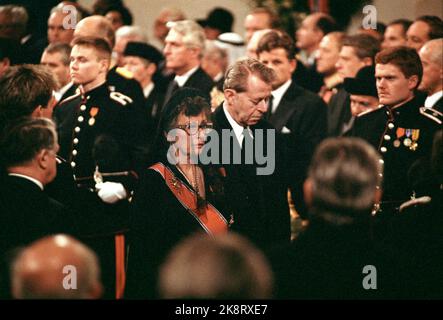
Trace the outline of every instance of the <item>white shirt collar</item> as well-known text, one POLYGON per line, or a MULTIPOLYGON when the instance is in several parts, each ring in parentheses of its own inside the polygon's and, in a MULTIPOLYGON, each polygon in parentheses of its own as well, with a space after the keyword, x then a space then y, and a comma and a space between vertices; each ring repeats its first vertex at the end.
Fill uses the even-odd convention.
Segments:
POLYGON ((10 173, 7 175, 12 176, 19 177, 25 179, 26 179, 34 183, 42 190, 44 190, 44 187, 42 183, 36 179, 25 175, 14 173, 10 173))
POLYGON ((224 74, 221 72, 217 74, 213 79, 214 82, 217 82, 223 78, 224 74))
POLYGON ((56 91, 54 91, 54 95, 57 101, 59 102, 63 96, 70 88, 73 84, 73 82, 70 82, 63 87, 56 91))
POLYGON ((186 82, 190 77, 199 67, 198 64, 197 66, 191 69, 184 74, 182 75, 176 75, 174 79, 177 83, 179 87, 183 87, 186 82))
POLYGON ((272 92, 273 100, 271 113, 275 113, 276 110, 284 94, 285 94, 292 82, 292 80, 290 79, 278 88, 273 91, 272 92))
POLYGON ((154 87, 154 83, 152 82, 147 85, 147 86, 143 88, 144 97, 147 98, 148 98, 151 92, 153 91, 154 87))
POLYGON ((436 103, 439 99, 443 97, 443 90, 439 91, 426 98, 424 105, 427 108, 432 108, 436 103))
MULTIPOLYGON (((227 119, 231 126, 233 130, 239 144, 241 147, 243 140, 244 136, 243 131, 244 131, 244 127, 238 124, 232 117, 227 109, 226 103, 227 102, 223 103, 223 110, 227 119)), ((247 128, 249 132, 251 137, 253 137, 251 129, 250 130, 249 125, 247 128)))

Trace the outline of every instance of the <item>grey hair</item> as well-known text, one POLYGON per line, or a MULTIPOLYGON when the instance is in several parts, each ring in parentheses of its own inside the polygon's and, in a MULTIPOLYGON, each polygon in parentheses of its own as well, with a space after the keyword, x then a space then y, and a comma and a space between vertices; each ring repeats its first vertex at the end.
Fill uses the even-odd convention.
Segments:
POLYGON ((308 174, 308 178, 312 183, 312 206, 314 211, 327 212, 347 216, 352 216, 357 213, 370 210, 374 204, 375 195, 377 187, 381 185, 383 168, 379 156, 374 148, 363 140, 356 138, 329 138, 322 142, 314 154, 308 174))
POLYGON ((190 20, 182 20, 180 21, 168 22, 167 26, 170 27, 170 30, 173 30, 183 36, 183 42, 186 47, 190 48, 195 47, 201 49, 201 53, 200 57, 202 57, 205 49, 205 43, 206 37, 203 29, 197 22, 190 20))

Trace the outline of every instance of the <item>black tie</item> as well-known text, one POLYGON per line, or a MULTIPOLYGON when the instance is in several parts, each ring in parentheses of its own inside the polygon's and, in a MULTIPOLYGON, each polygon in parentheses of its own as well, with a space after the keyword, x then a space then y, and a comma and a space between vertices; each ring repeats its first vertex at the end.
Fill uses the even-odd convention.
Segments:
POLYGON ((166 104, 173 94, 176 91, 180 88, 177 82, 178 81, 173 80, 168 87, 165 97, 165 101, 164 99, 165 104, 166 104))
POLYGON ((272 114, 273 100, 274 99, 273 95, 270 95, 268 103, 268 107, 267 111, 265 115, 265 120, 269 121, 270 119, 272 114))

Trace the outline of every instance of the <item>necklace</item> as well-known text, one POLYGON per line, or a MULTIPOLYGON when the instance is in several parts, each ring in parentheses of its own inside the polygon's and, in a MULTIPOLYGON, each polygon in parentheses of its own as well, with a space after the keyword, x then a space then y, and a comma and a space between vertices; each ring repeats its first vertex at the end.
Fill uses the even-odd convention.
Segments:
POLYGON ((192 166, 192 176, 194 181, 191 180, 193 179, 189 179, 187 175, 185 173, 179 166, 180 165, 176 165, 176 167, 179 171, 185 178, 188 183, 189 183, 196 193, 197 197, 196 202, 197 208, 200 208, 203 204, 204 200, 204 196, 202 197, 199 186, 199 175, 197 166, 195 165, 192 166))

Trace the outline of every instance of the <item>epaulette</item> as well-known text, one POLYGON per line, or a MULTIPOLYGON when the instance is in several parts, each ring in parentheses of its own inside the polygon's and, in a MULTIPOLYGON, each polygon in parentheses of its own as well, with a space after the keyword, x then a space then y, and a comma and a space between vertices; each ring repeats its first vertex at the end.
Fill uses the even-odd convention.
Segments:
POLYGON ((74 99, 81 95, 81 93, 78 87, 75 94, 70 96, 66 98, 61 101, 60 101, 59 105, 61 105, 74 99))
POLYGON ((439 112, 439 111, 432 108, 422 107, 420 109, 420 113, 424 116, 428 118, 441 125, 443 122, 443 113, 439 112))
POLYGON ((383 108, 383 105, 380 104, 377 108, 365 111, 357 115, 357 118, 373 112, 377 111, 382 108, 383 108))
POLYGON ((115 101, 124 106, 126 106, 129 102, 129 104, 133 103, 133 100, 129 97, 119 92, 115 92, 115 91, 110 93, 110 98, 115 101))
POLYGON ((117 68, 116 69, 116 73, 122 76, 127 79, 133 79, 134 77, 133 73, 130 71, 124 68, 120 67, 119 67, 117 68))
POLYGON ((424 205, 430 203, 432 199, 428 196, 422 196, 424 197, 415 198, 408 201, 402 204, 399 208, 399 212, 403 212, 405 210, 409 208, 414 207, 418 205, 424 205))

